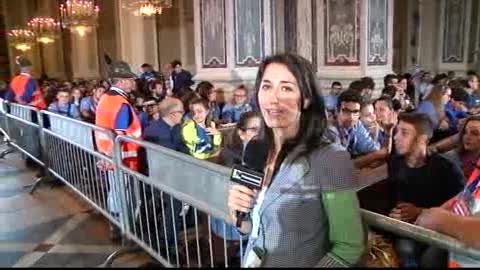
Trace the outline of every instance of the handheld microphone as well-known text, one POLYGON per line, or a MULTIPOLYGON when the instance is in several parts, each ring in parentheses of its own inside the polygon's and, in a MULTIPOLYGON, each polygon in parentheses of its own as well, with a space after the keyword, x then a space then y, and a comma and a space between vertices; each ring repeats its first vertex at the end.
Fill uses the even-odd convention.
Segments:
MULTIPOLYGON (((264 168, 266 163, 266 159, 268 154, 268 149, 265 144, 260 141, 256 140, 251 140, 247 145, 244 152, 243 159, 244 166, 240 165, 234 165, 231 176, 231 181, 236 183, 247 187, 254 190, 259 190, 262 188, 264 177, 264 168)), ((248 214, 246 213, 237 211, 236 215, 237 219, 236 226, 240 227, 242 222, 245 220, 248 214)))

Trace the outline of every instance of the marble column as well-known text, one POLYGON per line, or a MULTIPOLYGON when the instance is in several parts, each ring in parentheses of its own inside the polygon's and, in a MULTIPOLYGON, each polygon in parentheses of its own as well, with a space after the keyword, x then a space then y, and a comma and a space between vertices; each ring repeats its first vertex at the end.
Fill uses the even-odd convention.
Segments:
POLYGON ((356 0, 326 0, 324 1, 316 1, 317 17, 316 27, 318 44, 316 53, 318 57, 317 68, 322 90, 327 91, 333 81, 341 81, 346 88, 351 81, 368 75, 375 80, 377 91, 383 87, 383 77, 387 74, 392 72, 393 48, 393 0, 370 0, 366 1, 356 0))
POLYGON ((226 90, 228 99, 228 93, 235 87, 242 83, 251 87, 254 83, 258 67, 264 57, 271 54, 272 43, 271 38, 271 16, 270 1, 244 0, 194 0, 195 18, 195 51, 197 71, 194 81, 209 81, 226 90))
MULTIPOLYGON (((64 62, 63 56, 63 42, 61 38, 60 39, 60 32, 54 43, 48 44, 43 44, 37 43, 38 51, 40 56, 40 49, 44 50, 42 51, 43 56, 42 59, 45 69, 45 74, 51 78, 64 79, 66 78, 64 62), (42 48, 39 48, 41 44, 42 48)), ((39 1, 40 6, 39 7, 40 12, 39 12, 42 16, 46 16, 54 18, 57 22, 59 20, 58 11, 58 1, 39 1)))
POLYGON ((82 36, 76 33, 71 33, 71 48, 72 46, 71 58, 73 77, 75 79, 98 79, 100 75, 99 70, 97 40, 97 34, 95 30, 89 32, 82 36))
POLYGON ((141 16, 135 16, 133 11, 125 8, 123 4, 127 5, 130 2, 134 2, 134 0, 122 0, 120 4, 117 7, 119 22, 119 47, 120 55, 118 60, 122 60, 129 63, 133 72, 140 74, 140 66, 145 63, 151 64, 158 69, 157 34, 155 21, 155 17, 145 18, 141 16))

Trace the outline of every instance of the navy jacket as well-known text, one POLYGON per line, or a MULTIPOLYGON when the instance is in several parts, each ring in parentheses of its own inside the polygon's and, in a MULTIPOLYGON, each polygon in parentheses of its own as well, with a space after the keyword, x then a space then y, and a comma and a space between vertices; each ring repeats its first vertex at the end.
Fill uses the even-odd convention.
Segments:
POLYGON ((174 72, 172 74, 172 78, 174 82, 174 85, 173 92, 176 93, 181 89, 184 87, 189 87, 193 85, 194 83, 192 80, 192 74, 189 72, 185 70, 181 70, 183 71, 179 73, 178 74, 174 72))

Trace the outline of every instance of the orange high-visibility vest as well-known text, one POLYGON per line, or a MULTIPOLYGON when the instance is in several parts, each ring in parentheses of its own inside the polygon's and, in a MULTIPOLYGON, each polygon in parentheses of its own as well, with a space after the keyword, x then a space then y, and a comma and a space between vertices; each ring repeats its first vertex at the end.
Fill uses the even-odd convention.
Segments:
MULTIPOLYGON (((130 125, 125 132, 127 136, 139 139, 142 139, 142 131, 140 122, 133 108, 126 98, 121 95, 112 95, 108 93, 103 95, 97 106, 96 117, 96 125, 111 130, 115 130, 115 124, 116 118, 123 104, 130 106, 133 118, 130 125)), ((122 145, 122 159, 125 165, 134 170, 138 170, 138 155, 139 145, 125 141, 122 145)), ((96 145, 99 151, 106 155, 111 157, 113 153, 114 141, 110 137, 103 133, 99 132, 95 132, 96 145)))
MULTIPOLYGON (((25 94, 29 81, 32 80, 31 76, 27 74, 21 74, 14 77, 11 82, 10 87, 15 95, 14 99, 18 104, 23 104, 21 97, 25 94)), ((42 93, 38 85, 35 82, 35 90, 32 96, 32 101, 27 104, 36 108, 42 110, 47 108, 47 106, 42 93)))

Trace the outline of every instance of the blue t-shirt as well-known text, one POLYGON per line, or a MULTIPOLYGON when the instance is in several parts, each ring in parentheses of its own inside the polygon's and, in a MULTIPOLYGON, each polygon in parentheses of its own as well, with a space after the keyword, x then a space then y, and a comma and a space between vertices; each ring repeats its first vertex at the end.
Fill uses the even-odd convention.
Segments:
POLYGON ((325 103, 325 107, 326 105, 327 110, 334 111, 336 110, 338 100, 338 96, 329 94, 324 97, 325 103))
POLYGON ((461 111, 456 111, 453 106, 451 101, 445 106, 445 112, 447 117, 449 121, 449 125, 452 130, 458 131, 458 124, 460 119, 463 119, 468 117, 469 116, 467 112, 461 111))
POLYGON ((251 105, 247 103, 241 106, 237 106, 230 104, 225 105, 223 109, 222 116, 222 120, 226 120, 230 123, 238 123, 242 114, 248 112, 252 111, 252 109, 251 105))
POLYGON ((423 113, 428 115, 431 121, 433 128, 436 129, 438 128, 440 120, 437 112, 432 102, 427 100, 422 102, 421 102, 416 111, 419 113, 423 113))
POLYGON ((48 111, 62 115, 71 118, 75 119, 80 120, 80 114, 78 108, 74 104, 70 103, 69 103, 65 105, 59 105, 58 102, 54 102, 49 105, 48 110, 48 111))
POLYGON ((89 96, 89 97, 83 97, 80 103, 80 111, 82 112, 86 111, 90 113, 95 114, 97 105, 95 101, 94 103, 93 97, 89 96))

